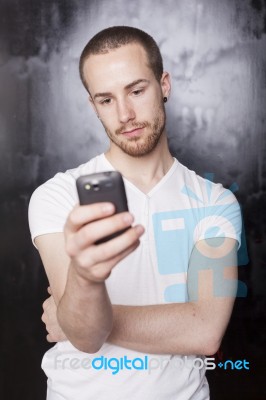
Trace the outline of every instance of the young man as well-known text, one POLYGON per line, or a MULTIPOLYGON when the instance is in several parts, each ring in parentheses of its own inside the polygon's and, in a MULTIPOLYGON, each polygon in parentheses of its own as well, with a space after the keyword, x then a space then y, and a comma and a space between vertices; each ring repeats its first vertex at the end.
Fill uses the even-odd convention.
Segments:
POLYGON ((48 400, 68 399, 72 400, 105 399, 150 400, 158 399, 203 400, 210 398, 205 373, 204 355, 213 355, 218 349, 231 314, 235 296, 237 271, 236 253, 239 241, 241 226, 239 208, 234 196, 220 185, 210 183, 180 164, 169 152, 165 127, 165 107, 171 88, 169 74, 164 72, 160 51, 152 38, 141 30, 129 27, 112 27, 100 32, 92 38, 83 51, 80 61, 81 78, 89 94, 89 100, 110 139, 110 146, 107 151, 75 169, 57 175, 36 190, 31 199, 29 214, 32 237, 40 253, 50 284, 51 297, 45 302, 43 319, 49 332, 48 340, 58 342, 44 357, 42 366, 48 377, 48 400), (114 205, 107 203, 79 207, 75 181, 81 175, 108 170, 119 170, 124 178, 130 212, 114 214, 114 205), (129 228, 121 235, 105 243, 94 244, 100 239, 123 228, 129 228))

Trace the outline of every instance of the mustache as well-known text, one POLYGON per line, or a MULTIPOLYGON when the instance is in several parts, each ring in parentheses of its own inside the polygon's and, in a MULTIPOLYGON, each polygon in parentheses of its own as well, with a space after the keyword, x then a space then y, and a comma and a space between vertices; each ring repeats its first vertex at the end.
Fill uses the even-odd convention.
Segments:
POLYGON ((136 129, 140 129, 148 127, 152 126, 151 125, 151 124, 147 122, 137 123, 139 122, 134 122, 129 125, 131 126, 127 126, 125 125, 121 127, 115 131, 116 135, 119 135, 126 131, 130 131, 136 129))

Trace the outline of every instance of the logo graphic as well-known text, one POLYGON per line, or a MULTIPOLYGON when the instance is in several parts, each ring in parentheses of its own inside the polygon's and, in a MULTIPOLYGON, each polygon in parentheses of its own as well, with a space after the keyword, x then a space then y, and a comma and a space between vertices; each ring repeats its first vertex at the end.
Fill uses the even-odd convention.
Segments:
POLYGON ((120 373, 134 370, 139 371, 147 371, 150 375, 154 370, 159 370, 163 371, 166 368, 173 368, 176 370, 183 370, 184 368, 202 370, 213 370, 217 367, 226 370, 239 370, 243 369, 250 370, 249 361, 245 360, 235 360, 237 361, 228 360, 215 364, 215 357, 174 356, 176 357, 151 357, 148 355, 142 355, 144 357, 130 358, 126 355, 120 358, 112 357, 109 358, 102 355, 94 358, 86 357, 75 358, 63 357, 59 353, 54 360, 54 369, 71 370, 77 370, 79 369, 101 371, 106 371, 114 375, 120 373))
MULTIPOLYGON (((235 183, 228 189, 221 190, 219 197, 213 200, 217 186, 212 183, 214 174, 206 174, 205 189, 208 201, 201 198, 190 188, 185 185, 181 191, 181 196, 186 196, 189 208, 157 213, 153 214, 153 224, 158 267, 159 273, 163 275, 175 274, 173 278, 178 283, 166 286, 164 293, 165 302, 184 302, 188 300, 186 276, 190 259, 195 243, 200 240, 205 240, 205 249, 210 246, 219 248, 219 258, 211 259, 198 250, 194 256, 194 260, 197 265, 197 276, 193 277, 191 285, 195 285, 191 293, 197 293, 198 283, 198 272, 208 269, 212 269, 213 277, 213 286, 214 296, 221 297, 229 296, 237 290, 237 297, 247 297, 247 288, 244 282, 224 279, 224 268, 232 266, 232 249, 225 240, 226 237, 239 238, 241 245, 238 251, 238 265, 246 265, 248 261, 247 250, 244 230, 242 226, 241 210, 231 193, 237 191, 239 186, 235 183)), ((196 300, 196 295, 192 300, 196 300)))

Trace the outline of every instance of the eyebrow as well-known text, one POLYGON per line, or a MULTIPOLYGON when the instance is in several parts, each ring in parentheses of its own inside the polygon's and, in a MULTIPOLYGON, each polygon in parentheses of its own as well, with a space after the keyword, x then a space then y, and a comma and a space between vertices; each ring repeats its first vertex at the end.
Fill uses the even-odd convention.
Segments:
MULTIPOLYGON (((130 89, 136 85, 142 83, 150 83, 150 81, 146 79, 138 79, 127 85, 125 87, 126 90, 130 89)), ((103 97, 108 97, 112 96, 112 93, 110 92, 105 92, 101 93, 96 93, 93 97, 94 101, 96 98, 103 97)))

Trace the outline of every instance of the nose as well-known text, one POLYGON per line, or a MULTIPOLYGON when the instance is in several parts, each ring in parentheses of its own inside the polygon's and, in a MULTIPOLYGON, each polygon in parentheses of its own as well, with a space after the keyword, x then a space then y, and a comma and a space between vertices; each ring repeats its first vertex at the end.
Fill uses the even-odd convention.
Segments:
POLYGON ((121 124, 122 123, 126 123, 130 121, 135 119, 136 116, 135 113, 133 106, 130 101, 131 100, 127 99, 124 98, 117 101, 117 108, 118 118, 121 124))

